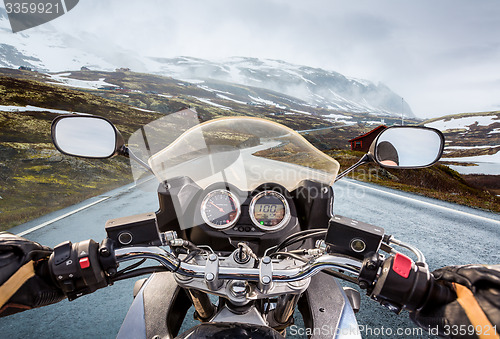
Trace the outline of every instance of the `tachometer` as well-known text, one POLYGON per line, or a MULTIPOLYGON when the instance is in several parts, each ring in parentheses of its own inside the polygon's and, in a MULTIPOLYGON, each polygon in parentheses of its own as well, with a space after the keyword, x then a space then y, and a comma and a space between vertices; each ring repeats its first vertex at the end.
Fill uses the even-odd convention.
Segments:
POLYGON ((234 194, 227 190, 221 189, 220 189, 209 192, 201 202, 201 214, 205 223, 214 228, 219 229, 225 229, 235 224, 241 214, 240 203, 238 199, 234 194))
POLYGON ((254 224, 260 228, 266 230, 277 230, 285 226, 291 218, 290 209, 287 201, 281 193, 274 191, 266 190, 255 195, 251 201, 249 208, 250 216, 254 224))

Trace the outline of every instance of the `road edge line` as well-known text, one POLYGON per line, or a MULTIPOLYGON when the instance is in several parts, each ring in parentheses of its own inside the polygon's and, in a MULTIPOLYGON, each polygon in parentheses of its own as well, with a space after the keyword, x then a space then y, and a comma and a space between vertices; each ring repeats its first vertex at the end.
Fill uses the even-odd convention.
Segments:
POLYGON ((105 197, 100 199, 96 201, 86 205, 55 218, 38 225, 31 228, 27 230, 21 232, 16 235, 20 236, 23 236, 37 230, 42 228, 55 222, 65 218, 71 215, 79 212, 90 207, 108 199, 112 197, 111 196, 107 196, 105 197))
POLYGON ((448 207, 443 206, 429 202, 423 201, 402 195, 375 188, 355 182, 348 180, 344 181, 344 182, 355 185, 359 186, 376 191, 389 195, 398 197, 404 199, 410 200, 422 204, 442 209, 459 214, 484 220, 490 222, 500 224, 500 221, 470 213, 453 209, 448 207))

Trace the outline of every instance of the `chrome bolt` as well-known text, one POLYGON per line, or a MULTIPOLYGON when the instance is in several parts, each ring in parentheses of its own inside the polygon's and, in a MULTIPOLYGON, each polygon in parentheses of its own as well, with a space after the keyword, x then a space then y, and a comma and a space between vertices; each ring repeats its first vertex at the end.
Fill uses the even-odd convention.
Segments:
POLYGON ((266 285, 270 283, 271 282, 271 278, 268 276, 263 276, 262 279, 262 283, 266 285))

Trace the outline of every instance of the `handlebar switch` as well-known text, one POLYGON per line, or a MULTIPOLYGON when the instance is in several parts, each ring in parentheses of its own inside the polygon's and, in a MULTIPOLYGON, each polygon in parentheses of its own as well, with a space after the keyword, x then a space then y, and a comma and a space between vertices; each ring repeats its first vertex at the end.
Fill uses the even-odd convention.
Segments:
POLYGON ((381 304, 398 313, 403 309, 413 311, 421 307, 427 298, 430 288, 432 287, 431 276, 426 265, 417 265, 409 258, 401 254, 397 254, 396 256, 387 258, 382 264, 380 274, 370 295, 370 297, 380 302, 381 304))
POLYGON ((85 294, 91 293, 98 289, 108 285, 106 276, 100 264, 98 250, 99 245, 94 240, 89 240, 73 244, 68 241, 56 246, 49 260, 49 267, 55 283, 58 285, 70 301, 75 299, 85 294))
POLYGON ((102 267, 106 274, 111 277, 115 275, 117 271, 118 265, 115 254, 115 242, 109 238, 105 238, 101 243, 99 247, 99 260, 102 267))
POLYGON ((358 278, 358 284, 362 289, 366 289, 369 294, 373 289, 373 285, 376 279, 379 268, 383 263, 382 256, 376 253, 372 253, 365 256, 358 278))
POLYGON ((54 263, 55 265, 59 265, 65 262, 69 259, 70 259, 71 253, 72 244, 69 240, 60 244, 56 247, 54 249, 54 263))

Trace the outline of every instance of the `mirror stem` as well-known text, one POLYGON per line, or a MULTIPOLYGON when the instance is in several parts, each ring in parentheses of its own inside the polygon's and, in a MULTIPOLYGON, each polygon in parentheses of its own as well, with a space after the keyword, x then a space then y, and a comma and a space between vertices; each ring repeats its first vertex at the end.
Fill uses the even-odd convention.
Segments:
POLYGON ((128 147, 125 146, 124 145, 120 151, 120 154, 125 156, 128 157, 136 162, 143 167, 149 172, 154 175, 154 173, 149 165, 144 162, 136 156, 133 153, 128 147))
POLYGON ((335 182, 336 182, 341 179, 349 173, 358 167, 365 164, 373 161, 373 158, 371 154, 370 153, 366 153, 360 160, 350 167, 345 170, 336 177, 335 182))

